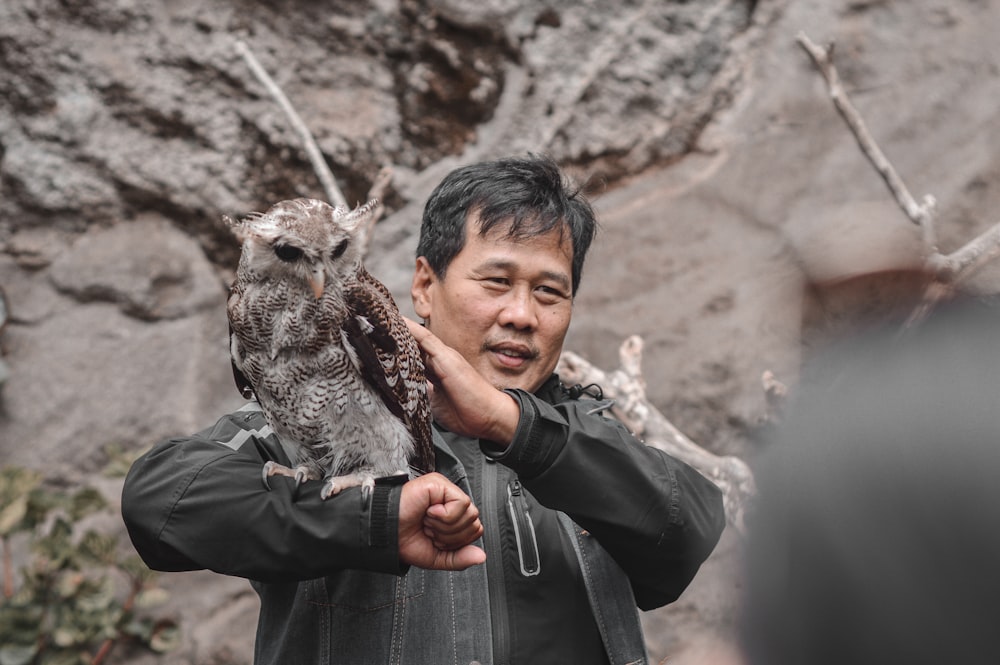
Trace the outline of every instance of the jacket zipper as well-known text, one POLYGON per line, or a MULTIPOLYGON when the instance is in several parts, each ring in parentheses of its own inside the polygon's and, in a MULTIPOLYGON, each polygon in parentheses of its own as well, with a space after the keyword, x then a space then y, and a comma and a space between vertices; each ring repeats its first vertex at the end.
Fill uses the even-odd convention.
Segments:
POLYGON ((540 560, 533 522, 523 493, 523 489, 519 480, 514 478, 507 486, 507 504, 514 528, 521 572, 526 578, 540 573, 540 560))
MULTIPOLYGON (((506 665, 509 658, 509 649, 510 633, 507 602, 505 591, 504 568, 502 556, 500 526, 497 519, 484 520, 485 536, 484 540, 487 554, 487 582, 491 620, 493 644, 493 665, 506 665)), ((483 455, 483 514, 487 516, 499 516, 499 472, 496 462, 483 455)))

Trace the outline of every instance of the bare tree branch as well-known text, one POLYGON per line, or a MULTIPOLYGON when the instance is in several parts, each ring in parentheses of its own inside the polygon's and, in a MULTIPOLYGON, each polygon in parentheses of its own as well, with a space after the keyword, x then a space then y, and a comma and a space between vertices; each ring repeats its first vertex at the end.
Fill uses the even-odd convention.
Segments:
POLYGON ((934 225, 934 214, 936 203, 933 196, 927 194, 919 205, 910 193, 903 181, 870 134, 864 122, 844 90, 838 73, 832 62, 833 43, 824 50, 810 40, 808 36, 800 32, 796 40, 804 50, 808 53, 827 82, 829 94, 836 108, 852 131, 861 149, 881 176, 907 216, 923 230, 925 246, 932 250, 936 244, 934 225))
POLYGON ((367 201, 377 200, 379 203, 372 213, 360 236, 362 258, 367 255, 373 233, 374 226, 383 215, 385 208, 384 203, 385 197, 392 183, 393 169, 389 166, 384 166, 377 175, 371 186, 367 195, 367 201))
POLYGON ((711 480, 722 490, 728 523, 741 534, 745 533, 744 517, 748 502, 755 492, 755 482, 749 466, 738 457, 714 455, 691 440, 656 409, 647 398, 641 368, 642 339, 638 336, 631 336, 624 341, 619 350, 621 368, 607 373, 597 368, 581 357, 569 351, 563 352, 557 371, 566 383, 590 384, 595 383, 601 386, 605 396, 616 401, 610 410, 634 435, 648 445, 662 450, 693 466, 711 480))
POLYGON ((922 302, 908 320, 907 326, 927 315, 937 303, 946 298, 979 267, 1000 254, 1000 222, 948 256, 937 250, 934 224, 936 202, 933 196, 927 194, 920 205, 915 201, 895 169, 878 146, 844 90, 833 62, 833 43, 823 50, 800 31, 796 40, 812 59, 826 81, 831 99, 850 129, 863 152, 881 176, 908 217, 922 229, 925 252, 925 267, 934 278, 926 290, 922 302))
POLYGON ((981 265, 997 256, 1000 251, 1000 223, 998 223, 962 247, 948 255, 932 255, 929 260, 936 274, 944 276, 954 282, 959 282, 981 265))
POLYGON ((347 207, 346 199, 339 188, 332 173, 310 131, 297 113, 284 93, 277 85, 255 57, 245 42, 237 40, 235 44, 237 50, 245 60, 255 75, 281 107, 288 118, 294 130, 299 134, 310 161, 324 189, 327 199, 332 205, 347 207))

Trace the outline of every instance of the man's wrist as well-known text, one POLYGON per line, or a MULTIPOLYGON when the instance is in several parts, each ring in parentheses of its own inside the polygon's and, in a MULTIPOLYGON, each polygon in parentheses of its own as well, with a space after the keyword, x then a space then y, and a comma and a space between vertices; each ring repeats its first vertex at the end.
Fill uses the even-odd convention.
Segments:
POLYGON ((376 479, 376 484, 367 503, 363 503, 363 509, 367 514, 367 519, 362 519, 363 535, 362 551, 364 558, 374 565, 370 569, 389 573, 402 574, 408 567, 399 561, 398 544, 399 516, 402 486, 406 479, 403 475, 376 479))
POLYGON ((498 391, 497 409, 496 414, 492 421, 489 434, 480 438, 499 451, 507 450, 514 440, 521 418, 521 406, 514 396, 505 391, 498 391))
POLYGON ((506 389, 501 392, 513 403, 517 413, 517 419, 509 436, 501 443, 486 439, 480 439, 480 447, 486 455, 498 461, 504 459, 513 454, 516 446, 521 445, 532 428, 535 414, 531 405, 524 402, 522 392, 515 389, 506 389))

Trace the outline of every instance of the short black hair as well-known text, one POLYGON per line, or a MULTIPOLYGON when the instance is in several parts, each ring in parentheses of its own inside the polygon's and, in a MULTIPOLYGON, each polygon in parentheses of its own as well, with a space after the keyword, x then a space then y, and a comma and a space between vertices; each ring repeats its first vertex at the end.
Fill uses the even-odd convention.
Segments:
POLYGON ((569 233, 572 244, 572 289, 574 296, 580 283, 585 256, 596 233, 597 223, 593 209, 580 188, 573 185, 549 156, 530 155, 523 157, 509 157, 477 163, 456 169, 449 173, 433 191, 425 206, 416 255, 425 257, 435 274, 443 278, 450 263, 464 247, 466 236, 466 223, 473 212, 478 216, 479 232, 485 234, 502 225, 508 225, 507 238, 524 239, 544 235, 554 230, 569 233))

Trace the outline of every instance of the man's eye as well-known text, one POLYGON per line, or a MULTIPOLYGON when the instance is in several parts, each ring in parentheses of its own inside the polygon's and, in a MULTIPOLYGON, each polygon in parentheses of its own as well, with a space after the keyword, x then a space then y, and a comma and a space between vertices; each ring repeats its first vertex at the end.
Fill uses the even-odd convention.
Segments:
POLYGON ((552 302, 564 300, 570 297, 560 289, 552 287, 543 286, 538 289, 540 296, 547 301, 552 301, 552 302))
POLYGON ((292 245, 276 245, 274 248, 275 255, 282 261, 289 262, 297 260, 303 256, 303 250, 292 245))

